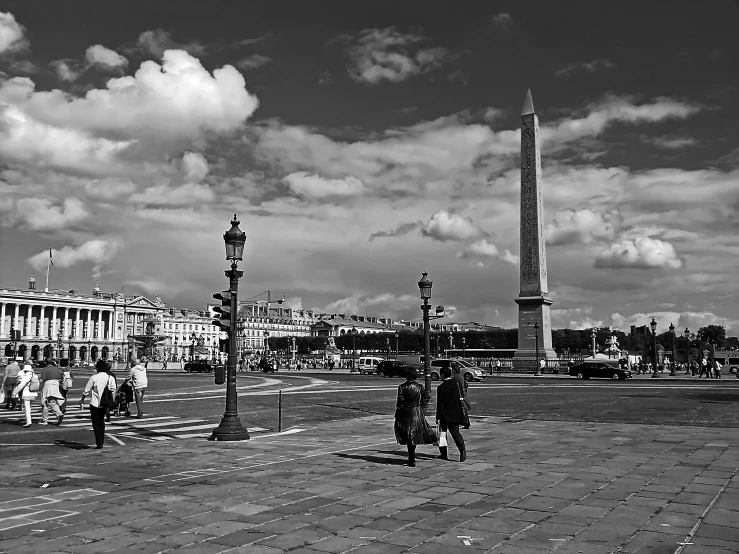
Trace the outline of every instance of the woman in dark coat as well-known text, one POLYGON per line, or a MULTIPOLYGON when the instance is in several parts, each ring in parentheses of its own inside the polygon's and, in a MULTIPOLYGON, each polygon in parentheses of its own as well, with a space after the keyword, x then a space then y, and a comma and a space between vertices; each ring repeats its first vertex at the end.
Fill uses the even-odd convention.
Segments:
POLYGON ((408 465, 412 467, 416 467, 415 454, 416 444, 432 444, 438 440, 435 432, 428 424, 424 416, 422 407, 425 403, 424 387, 416 382, 417 376, 416 368, 408 368, 407 380, 398 387, 398 392, 396 408, 394 430, 398 444, 407 445, 409 458, 408 465))

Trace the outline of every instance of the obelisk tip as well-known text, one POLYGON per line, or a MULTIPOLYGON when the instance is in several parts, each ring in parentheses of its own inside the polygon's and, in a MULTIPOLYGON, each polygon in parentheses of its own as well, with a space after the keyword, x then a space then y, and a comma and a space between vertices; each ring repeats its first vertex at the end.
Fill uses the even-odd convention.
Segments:
POLYGON ((521 116, 535 113, 530 89, 527 92, 521 116))

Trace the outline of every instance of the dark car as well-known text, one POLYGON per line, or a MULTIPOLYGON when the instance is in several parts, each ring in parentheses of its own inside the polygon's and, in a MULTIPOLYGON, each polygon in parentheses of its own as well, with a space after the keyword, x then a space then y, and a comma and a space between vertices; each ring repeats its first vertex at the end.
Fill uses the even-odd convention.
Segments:
POLYGON ((213 371, 213 367, 205 360, 197 360, 186 363, 184 367, 184 371, 189 372, 204 372, 208 373, 213 371))
POLYGON ((569 368, 569 375, 578 379, 601 378, 608 378, 616 380, 624 380, 632 377, 630 369, 624 369, 620 367, 617 360, 608 361, 604 360, 587 360, 574 365, 569 368))
POLYGON ((382 361, 377 365, 376 370, 377 375, 384 377, 400 377, 405 378, 409 368, 414 367, 419 375, 423 375, 423 366, 422 366, 401 361, 382 361))

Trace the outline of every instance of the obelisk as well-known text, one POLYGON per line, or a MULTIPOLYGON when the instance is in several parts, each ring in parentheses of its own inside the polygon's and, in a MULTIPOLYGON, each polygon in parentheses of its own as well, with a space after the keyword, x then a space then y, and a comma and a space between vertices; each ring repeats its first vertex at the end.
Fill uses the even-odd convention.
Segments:
POLYGON ((535 357, 537 349, 537 334, 539 358, 552 358, 557 356, 552 347, 550 307, 554 303, 548 296, 545 242, 544 236, 541 167, 538 118, 535 113, 530 89, 527 93, 522 113, 521 138, 521 194, 520 235, 520 294, 515 300, 519 307, 518 328, 518 347, 514 357, 535 357))

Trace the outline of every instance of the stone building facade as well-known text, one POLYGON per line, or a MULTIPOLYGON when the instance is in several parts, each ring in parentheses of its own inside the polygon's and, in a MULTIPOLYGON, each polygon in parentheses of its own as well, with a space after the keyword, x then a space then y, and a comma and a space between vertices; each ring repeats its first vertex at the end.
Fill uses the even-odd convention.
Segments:
POLYGON ((158 297, 153 300, 140 296, 125 296, 120 293, 103 293, 97 285, 89 295, 72 290, 55 290, 44 291, 37 289, 35 280, 32 275, 27 289, 0 287, 0 356, 30 357, 34 359, 51 358, 67 358, 91 363, 100 358, 111 359, 117 355, 126 360, 130 335, 144 335, 148 321, 156 320, 161 323, 165 306, 158 297), (13 342, 11 333, 16 330, 20 332, 20 340, 13 342))

